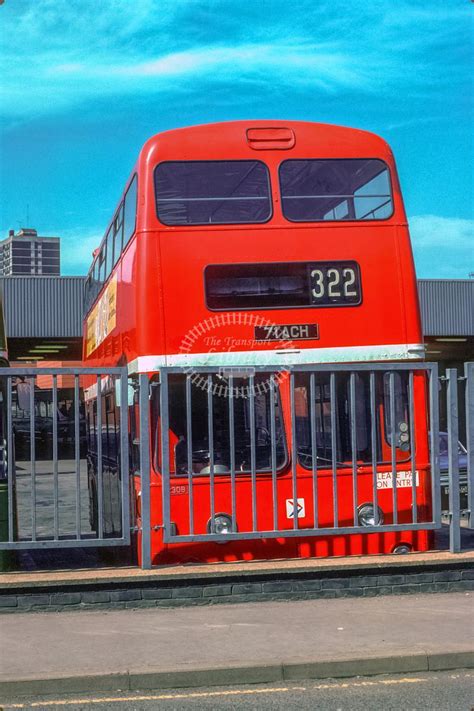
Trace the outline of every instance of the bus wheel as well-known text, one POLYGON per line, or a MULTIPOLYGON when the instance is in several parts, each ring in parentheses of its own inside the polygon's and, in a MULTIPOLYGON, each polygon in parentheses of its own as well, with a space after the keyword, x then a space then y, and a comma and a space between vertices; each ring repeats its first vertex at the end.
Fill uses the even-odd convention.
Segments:
POLYGON ((392 554, 397 554, 401 555, 411 553, 412 549, 411 545, 407 544, 400 544, 396 546, 392 549, 392 554))

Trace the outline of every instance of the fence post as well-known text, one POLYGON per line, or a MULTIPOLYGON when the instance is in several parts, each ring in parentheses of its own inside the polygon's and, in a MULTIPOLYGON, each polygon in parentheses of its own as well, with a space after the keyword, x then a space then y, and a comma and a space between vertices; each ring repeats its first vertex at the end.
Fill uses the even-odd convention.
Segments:
POLYGON ((430 438, 431 466, 431 481, 433 509, 433 520, 441 528, 441 495, 440 472, 439 433, 439 419, 440 415, 439 390, 438 363, 432 363, 429 379, 430 405, 430 426, 431 434, 430 438))
POLYGON ((142 569, 149 569, 152 567, 151 560, 151 526, 150 503, 150 448, 149 425, 149 380, 147 374, 139 374, 139 414, 140 436, 140 465, 141 499, 142 546, 142 569))
POLYGON ((465 363, 465 395, 466 417, 466 435, 467 459, 467 475, 468 497, 467 503, 469 514, 469 528, 474 528, 474 362, 465 363))
POLYGON ((120 389, 120 455, 121 476, 122 492, 122 535, 130 544, 131 524, 131 519, 130 486, 132 480, 130 471, 129 448, 129 419, 128 396, 129 383, 128 382, 128 369, 124 367, 119 377, 120 389))
POLYGON ((160 372, 160 408, 161 430, 161 465, 162 487, 162 509, 163 537, 165 542, 169 541, 171 532, 170 493, 170 469, 169 464, 170 460, 169 441, 169 402, 168 379, 168 371, 164 367, 160 372))
POLYGON ((460 513, 458 448, 459 432, 458 396, 457 385, 457 369, 446 369, 447 387, 447 414, 448 438, 449 493, 450 524, 450 551, 453 553, 460 552, 461 548, 460 513))

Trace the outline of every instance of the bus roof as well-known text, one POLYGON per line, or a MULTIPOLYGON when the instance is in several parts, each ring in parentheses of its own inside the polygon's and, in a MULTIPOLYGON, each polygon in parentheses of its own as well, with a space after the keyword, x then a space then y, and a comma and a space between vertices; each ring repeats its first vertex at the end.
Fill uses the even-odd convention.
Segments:
POLYGON ((391 156, 391 151, 385 140, 375 134, 364 130, 329 124, 297 121, 261 120, 246 120, 225 122, 192 126, 165 131, 152 136, 144 145, 140 155, 141 159, 150 160, 156 155, 157 149, 163 158, 182 155, 186 160, 199 159, 213 159, 215 155, 225 151, 228 157, 249 153, 256 157, 260 152, 263 156, 265 151, 275 150, 285 155, 286 150, 292 150, 292 155, 302 150, 307 157, 317 156, 338 158, 359 157, 391 156))

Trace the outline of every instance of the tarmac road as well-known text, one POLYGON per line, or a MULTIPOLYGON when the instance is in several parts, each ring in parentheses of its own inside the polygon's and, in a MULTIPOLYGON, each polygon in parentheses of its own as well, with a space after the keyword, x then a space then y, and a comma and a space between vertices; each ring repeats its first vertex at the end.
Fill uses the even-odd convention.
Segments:
POLYGON ((305 711, 472 711, 474 704, 474 671, 461 670, 453 672, 419 673, 399 675, 304 681, 299 682, 245 686, 131 692, 88 695, 70 695, 50 697, 32 697, 0 702, 1 710, 24 709, 79 711, 90 709, 97 711, 149 711, 153 709, 180 711, 204 709, 245 710, 251 709, 281 711, 292 709, 305 711))

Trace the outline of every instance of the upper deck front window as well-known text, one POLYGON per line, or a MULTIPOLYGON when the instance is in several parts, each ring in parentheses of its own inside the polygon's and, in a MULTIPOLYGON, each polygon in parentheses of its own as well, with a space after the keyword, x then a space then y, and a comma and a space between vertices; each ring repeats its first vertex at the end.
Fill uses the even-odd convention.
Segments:
POLYGON ((263 223, 270 219, 272 212, 269 173, 265 164, 259 161, 174 161, 159 164, 154 172, 157 215, 161 222, 167 225, 247 224, 252 223, 263 223))
POLYGON ((279 172, 283 214, 288 220, 296 222, 381 220, 389 218, 393 212, 393 205, 388 167, 383 161, 376 159, 313 159, 309 160, 287 160, 281 164, 279 172))

